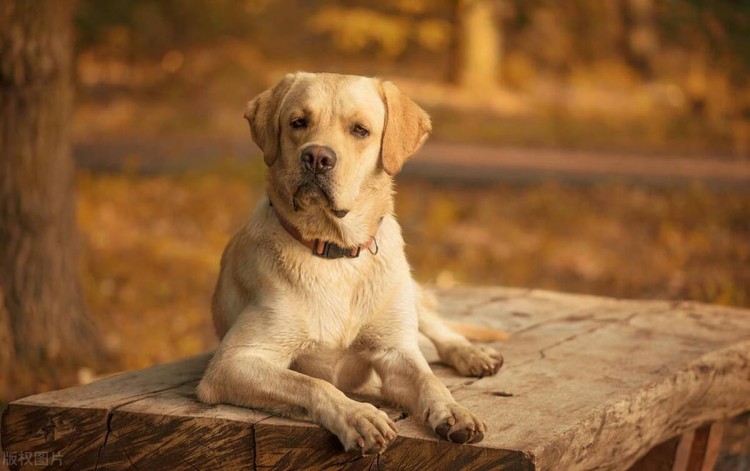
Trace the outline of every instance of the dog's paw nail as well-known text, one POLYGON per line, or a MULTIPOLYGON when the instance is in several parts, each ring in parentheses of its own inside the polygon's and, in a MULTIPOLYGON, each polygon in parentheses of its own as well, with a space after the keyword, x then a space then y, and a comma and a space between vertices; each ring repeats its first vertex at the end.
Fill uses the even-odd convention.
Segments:
POLYGON ((467 429, 459 429, 449 435, 448 439, 452 442, 462 444, 468 442, 472 436, 472 431, 467 429))
POLYGON ((362 448, 362 456, 369 455, 381 454, 385 450, 385 446, 373 446, 366 449, 362 448))
POLYGON ((442 438, 447 440, 448 438, 448 433, 451 428, 451 424, 447 423, 443 423, 443 424, 438 425, 435 430, 436 433, 442 438))

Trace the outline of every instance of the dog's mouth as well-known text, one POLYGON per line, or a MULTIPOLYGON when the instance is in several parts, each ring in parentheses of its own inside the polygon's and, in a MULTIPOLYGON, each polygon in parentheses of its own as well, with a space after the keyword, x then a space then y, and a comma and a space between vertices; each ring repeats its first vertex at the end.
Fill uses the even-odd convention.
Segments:
POLYGON ((330 186, 327 181, 314 178, 309 179, 307 177, 297 188, 293 196, 293 208, 296 213, 310 207, 323 207, 329 210, 331 214, 340 219, 345 217, 349 213, 349 209, 340 209, 336 207, 330 186))
POLYGON ((304 178, 296 190, 293 196, 293 205, 295 213, 309 207, 333 207, 333 200, 330 186, 327 181, 314 178, 304 178))
POLYGON ((293 194, 292 198, 293 210, 297 212, 303 211, 309 208, 321 208, 326 210, 327 215, 331 218, 342 219, 350 213, 350 208, 342 208, 337 205, 330 179, 327 175, 313 174, 315 175, 303 174, 296 189, 293 194))

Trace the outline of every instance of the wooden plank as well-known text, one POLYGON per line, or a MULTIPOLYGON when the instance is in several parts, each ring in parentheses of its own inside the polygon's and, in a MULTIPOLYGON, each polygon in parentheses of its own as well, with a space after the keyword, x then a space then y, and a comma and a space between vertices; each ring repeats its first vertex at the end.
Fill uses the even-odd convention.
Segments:
POLYGON ((708 445, 710 430, 710 425, 705 425, 695 430, 693 437, 692 444, 686 469, 686 471, 701 471, 703 465, 707 447, 708 445))
POLYGON ((678 305, 660 302, 603 301, 571 316, 553 317, 515 333, 502 349, 506 357, 506 365, 497 376, 475 381, 455 391, 456 399, 474 409, 486 411, 485 419, 491 426, 482 446, 526 450, 534 455, 536 465, 543 469, 623 469, 660 442, 703 423, 735 415, 750 407, 750 383, 747 379, 750 349, 750 315, 745 311, 690 304, 678 305), (486 397, 498 394, 502 398, 489 405, 486 397), (530 359, 530 351, 537 353, 530 359))
POLYGON ((106 427, 107 414, 106 410, 96 409, 76 409, 56 406, 48 407, 10 404, 2 416, 2 447, 4 454, 20 464, 24 462, 20 457, 30 453, 35 457, 38 452, 49 460, 59 457, 65 466, 73 466, 73 469, 91 469, 95 467, 98 450, 103 446, 106 427))
POLYGON ((676 437, 658 445, 652 449, 629 468, 628 471, 673 471, 673 467, 678 446, 680 442, 680 437, 676 437))
POLYGON ((201 377, 211 356, 210 352, 195 356, 173 363, 155 366, 137 371, 119 373, 94 382, 90 384, 63 389, 30 396, 15 401, 11 404, 15 404, 89 408, 112 407, 135 400, 159 391, 171 389, 186 383, 195 381, 201 377))
POLYGON ((196 380, 202 375, 210 356, 205 354, 179 362, 117 375, 86 385, 30 396, 9 404, 2 417, 2 447, 5 452, 15 456, 25 453, 38 453, 46 457, 61 456, 64 466, 76 469, 92 469, 96 467, 101 451, 105 447, 112 411, 122 406, 196 380))
POLYGON ((120 376, 79 388, 33 396, 11 404, 3 419, 3 446, 12 451, 65 450, 64 465, 86 470, 98 466, 105 469, 171 467, 209 469, 222 467, 261 468, 279 467, 360 469, 379 466, 383 469, 433 468, 438 469, 626 469, 656 445, 692 429, 750 410, 750 311, 689 303, 627 301, 520 289, 469 287, 440 292, 445 317, 513 331, 510 340, 497 346, 505 355, 505 365, 497 376, 479 379, 462 378, 440 363, 431 345, 420 343, 434 369, 460 402, 480 414, 490 428, 483 443, 461 446, 439 441, 420 420, 389 409, 401 429, 399 438, 379 458, 344 454, 334 436, 316 425, 271 417, 264 413, 228 406, 207 406, 197 403, 193 389, 205 366, 208 356, 120 376))
POLYGON ((270 417, 259 422, 254 426, 256 445, 256 469, 367 469, 400 470, 425 469, 436 470, 478 470, 487 469, 517 471, 533 470, 534 466, 529 456, 514 450, 500 450, 471 445, 455 445, 440 441, 417 419, 386 405, 380 404, 380 408, 386 411, 399 427, 399 436, 389 447, 385 454, 378 456, 363 456, 355 452, 344 452, 336 437, 317 425, 275 417, 270 417))
POLYGON ((679 444, 676 448, 674 455, 674 463, 670 471, 713 471, 720 453, 723 423, 718 423, 708 424, 686 433, 679 440, 679 444))
POLYGON ((723 436, 724 424, 720 421, 719 423, 710 424, 710 430, 703 462, 701 469, 701 471, 713 471, 719 458, 723 436))
POLYGON ((99 458, 99 469, 235 469, 252 468, 255 460, 255 444, 253 424, 268 417, 266 413, 227 405, 209 406, 198 402, 195 393, 196 381, 123 405, 112 411, 108 436, 99 458))
POLYGON ((688 431, 681 436, 675 455, 675 460, 671 471, 687 471, 689 465, 693 447, 693 443, 695 438, 695 430, 688 431))

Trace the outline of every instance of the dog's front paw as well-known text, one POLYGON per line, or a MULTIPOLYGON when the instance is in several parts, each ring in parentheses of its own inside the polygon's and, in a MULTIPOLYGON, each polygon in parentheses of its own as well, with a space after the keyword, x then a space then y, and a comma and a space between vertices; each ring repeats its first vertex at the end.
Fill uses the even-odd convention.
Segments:
POLYGON ((425 419, 437 434, 444 439, 456 443, 476 443, 482 440, 486 431, 486 425, 465 408, 456 403, 435 404, 425 412, 425 419))
POLYGON ((398 430, 395 424, 386 413, 367 403, 355 403, 357 404, 346 408, 341 414, 334 431, 347 451, 356 449, 361 451, 363 455, 381 453, 387 448, 388 444, 396 438, 398 430))
POLYGON ((503 358, 501 354, 491 347, 483 346, 470 345, 458 345, 449 347, 440 352, 441 360, 456 369, 458 373, 464 376, 472 376, 481 377, 494 375, 499 370, 503 363, 503 358))

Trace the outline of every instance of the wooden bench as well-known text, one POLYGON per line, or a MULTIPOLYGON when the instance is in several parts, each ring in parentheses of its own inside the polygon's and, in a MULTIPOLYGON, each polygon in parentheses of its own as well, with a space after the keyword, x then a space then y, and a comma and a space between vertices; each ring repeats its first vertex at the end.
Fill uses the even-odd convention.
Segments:
POLYGON ((424 342, 423 349, 437 372, 460 402, 483 416, 491 431, 480 444, 461 446, 438 440, 418 419, 390 409, 400 428, 400 436, 382 456, 363 456, 343 452, 335 437, 316 425, 277 418, 261 412, 230 406, 207 406, 197 402, 194 389, 209 359, 209 354, 104 379, 88 385, 31 396, 11 403, 2 417, 2 442, 6 460, 42 459, 72 469, 202 469, 319 468, 577 470, 627 469, 659 444, 663 443, 636 465, 643 469, 699 469, 702 461, 710 469, 716 442, 707 426, 750 410, 750 311, 692 303, 623 300, 506 288, 461 288, 440 292, 444 317, 512 331, 510 340, 498 346, 505 355, 505 365, 497 376, 479 379, 463 378, 438 362, 433 348, 424 342))

